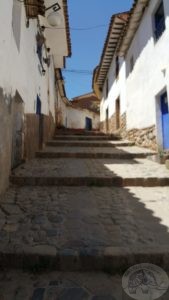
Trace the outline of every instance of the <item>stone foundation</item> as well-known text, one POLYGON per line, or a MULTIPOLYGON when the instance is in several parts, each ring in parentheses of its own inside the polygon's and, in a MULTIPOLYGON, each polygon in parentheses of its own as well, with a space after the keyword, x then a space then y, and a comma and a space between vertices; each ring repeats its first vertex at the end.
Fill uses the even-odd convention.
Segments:
POLYGON ((4 90, 0 89, 0 195, 4 192, 8 186, 11 169, 17 167, 23 160, 33 158, 38 150, 43 148, 45 142, 49 140, 54 135, 55 127, 55 123, 53 118, 51 114, 49 116, 43 115, 39 116, 35 114, 26 114, 25 116, 23 111, 22 113, 22 101, 17 93, 14 97, 4 95, 3 91, 4 90))
POLYGON ((118 129, 117 130, 116 114, 112 115, 112 116, 108 121, 108 132, 107 129, 106 121, 100 122, 100 131, 104 133, 115 134, 120 134, 120 135, 123 139, 127 139, 134 142, 136 145, 147 148, 157 151, 158 147, 157 148, 156 134, 156 130, 155 125, 146 128, 140 129, 134 129, 127 131, 126 126, 126 113, 125 113, 120 116, 120 128, 118 129))
POLYGON ((108 121, 108 132, 107 129, 106 121, 100 122, 100 131, 106 133, 112 134, 116 133, 119 134, 119 132, 123 136, 126 131, 126 113, 124 113, 124 114, 120 116, 120 128, 117 128, 117 125, 116 114, 113 114, 109 120, 108 121))
POLYGON ((24 157, 25 159, 29 159, 35 157, 35 154, 38 150, 43 148, 46 141, 48 141, 54 134, 55 129, 55 125, 54 120, 51 114, 49 116, 45 115, 27 114, 25 116, 25 134, 24 153, 24 157))
POLYGON ((120 117, 120 128, 115 132, 118 134, 124 139, 126 139, 126 113, 123 113, 120 117))
POLYGON ((156 132, 156 129, 154 124, 153 126, 141 129, 134 129, 127 131, 126 136, 130 141, 134 141, 136 145, 143 147, 145 147, 153 150, 157 150, 156 132))

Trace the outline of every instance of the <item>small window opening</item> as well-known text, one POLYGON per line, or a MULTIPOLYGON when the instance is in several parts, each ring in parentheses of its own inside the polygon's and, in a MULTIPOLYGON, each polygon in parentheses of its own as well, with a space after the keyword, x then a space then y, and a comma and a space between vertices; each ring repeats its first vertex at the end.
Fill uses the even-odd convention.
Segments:
POLYGON ((162 0, 159 6, 154 15, 154 19, 155 33, 155 37, 157 41, 160 38, 166 27, 165 25, 165 21, 164 6, 163 2, 162 0))
POLYGON ((119 73, 119 57, 117 55, 116 60, 116 79, 118 77, 119 73))
POLYGON ((133 55, 130 59, 130 72, 132 72, 134 67, 134 59, 133 55))

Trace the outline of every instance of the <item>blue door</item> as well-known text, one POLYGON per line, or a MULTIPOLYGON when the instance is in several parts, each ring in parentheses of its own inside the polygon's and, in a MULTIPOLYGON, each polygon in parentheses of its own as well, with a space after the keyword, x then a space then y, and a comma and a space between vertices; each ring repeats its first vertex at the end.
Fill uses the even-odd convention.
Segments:
POLYGON ((167 92, 166 92, 162 95, 161 96, 161 104, 162 120, 162 124, 163 140, 163 148, 165 149, 169 149, 169 110, 168 101, 167 92))
POLYGON ((92 119, 91 119, 87 117, 86 118, 86 127, 85 125, 86 130, 92 130, 92 119))

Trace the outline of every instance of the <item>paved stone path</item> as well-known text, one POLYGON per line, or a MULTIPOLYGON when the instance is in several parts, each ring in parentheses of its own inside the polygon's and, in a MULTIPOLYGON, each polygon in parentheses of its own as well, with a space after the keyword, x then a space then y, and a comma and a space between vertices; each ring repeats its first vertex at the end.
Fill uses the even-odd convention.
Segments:
POLYGON ((27 164, 21 166, 14 171, 11 180, 14 184, 25 185, 37 185, 41 186, 46 185, 71 186, 145 186, 149 187, 160 186, 169 186, 169 172, 165 165, 160 165, 148 159, 121 159, 123 158, 115 159, 92 159, 60 158, 56 159, 46 158, 42 159, 38 158, 28 162, 27 164))
MULTIPOLYGON (((169 178, 169 172, 164 166, 147 159, 87 159, 83 158, 79 159, 71 158, 63 159, 37 158, 19 167, 14 171, 13 178, 22 178, 26 177, 30 180, 35 177, 44 178, 43 186, 29 186, 11 185, 7 192, 0 199, 0 263, 1 269, 12 268, 22 268, 30 270, 31 274, 17 272, 16 273, 9 272, 0 274, 0 300, 78 300, 111 300, 128 299, 123 293, 121 287, 121 277, 107 275, 98 271, 111 273, 115 272, 122 273, 129 267, 137 263, 144 262, 154 263, 166 269, 169 265, 169 186, 159 187, 116 187, 111 186, 99 187, 94 185, 88 186, 48 186, 47 177, 68 177, 70 181, 73 176, 77 179, 81 177, 111 177, 134 178, 154 179, 169 178), (48 270, 47 274, 35 275, 32 272, 48 270), (77 271, 97 271, 97 273, 77 273, 77 271), (49 273, 50 270, 64 271, 65 273, 49 273), (76 273, 66 273, 68 271, 76 271, 76 273)), ((128 153, 152 153, 150 151, 127 145, 114 148, 98 148, 82 147, 77 150, 72 147, 70 151, 78 151, 82 153, 89 151, 118 153, 120 151, 128 153)), ((60 150, 48 147, 44 152, 56 152, 60 150)), ((59 147, 61 152, 66 150, 59 147)))
POLYGON ((135 159, 131 160, 113 159, 74 159, 76 158, 68 159, 64 159, 35 159, 19 167, 13 172, 16 176, 20 176, 41 177, 89 177, 115 177, 120 176, 124 178, 141 178, 139 177, 148 178, 152 178, 156 177, 161 178, 169 178, 169 172, 164 165, 160 165, 150 160, 146 159, 135 159))
POLYGON ((132 250, 136 245, 137 248, 146 246, 153 247, 169 245, 169 203, 168 199, 169 191, 169 187, 159 188, 100 188, 93 187, 89 188, 83 187, 31 187, 11 187, 1 200, 0 207, 0 250, 11 248, 12 253, 16 249, 21 253, 24 251, 37 252, 42 253, 43 249, 52 254, 60 250, 69 249, 73 249, 80 252, 84 249, 96 249, 102 251, 107 247, 126 247, 132 250))
MULTIPOLYGON (((76 272, 72 273, 62 272, 49 272, 45 274, 29 273, 25 273, 17 271, 13 271, 9 272, 0 272, 0 299, 3 300, 131 300, 131 297, 127 296, 124 291, 122 287, 122 277, 118 275, 114 276, 103 273, 87 273, 89 272, 82 273, 76 272)), ((164 295, 157 299, 164 300, 169 300, 169 290, 164 295)), ((148 300, 148 297, 145 293, 144 299, 148 300)))
POLYGON ((44 274, 38 274, 24 273, 17 271, 14 272, 7 272, 0 273, 0 299, 3 300, 116 300, 129 299, 127 298, 122 298, 124 294, 121 283, 121 276, 112 276, 101 273, 67 273, 55 272, 44 274))

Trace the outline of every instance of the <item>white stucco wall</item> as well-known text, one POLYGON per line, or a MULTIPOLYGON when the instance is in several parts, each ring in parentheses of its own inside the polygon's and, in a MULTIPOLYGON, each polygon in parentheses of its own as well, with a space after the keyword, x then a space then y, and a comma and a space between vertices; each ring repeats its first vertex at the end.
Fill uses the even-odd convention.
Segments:
POLYGON ((126 71, 125 67, 125 63, 122 57, 119 59, 120 65, 120 69, 118 78, 116 80, 116 70, 115 72, 116 65, 115 60, 115 56, 112 62, 107 76, 109 84, 109 92, 107 98, 106 95, 106 81, 105 81, 103 89, 103 94, 101 103, 100 108, 100 120, 101 122, 105 120, 106 118, 106 110, 108 107, 109 113, 109 119, 115 112, 115 104, 117 99, 120 98, 120 114, 122 115, 126 110, 126 94, 125 75, 125 71, 126 71))
POLYGON ((164 5, 166 20, 166 29, 157 42, 154 40, 153 25, 153 15, 156 8, 159 4, 159 0, 152 0, 145 12, 143 18, 132 42, 126 57, 126 70, 127 76, 126 87, 127 95, 126 93, 127 101, 127 129, 138 128, 145 128, 150 126, 156 124, 156 117, 157 119, 157 123, 161 121, 158 120, 156 112, 158 104, 158 96, 166 87, 169 96, 169 19, 169 0, 164 0, 164 5), (135 62, 133 71, 130 73, 130 60, 133 55, 135 62), (162 72, 165 68, 166 72, 162 72))
POLYGON ((95 129, 99 129, 99 115, 89 111, 85 109, 76 109, 71 107, 67 107, 67 128, 80 129, 85 129, 86 120, 86 116, 87 117, 92 119, 92 128, 95 129))
POLYGON ((57 119, 56 123, 57 121, 57 127, 58 125, 61 126, 59 125, 66 127, 67 127, 67 106, 63 99, 62 98, 59 92, 59 89, 57 95, 56 109, 57 119))
POLYGON ((54 70, 53 61, 51 58, 51 64, 49 69, 45 64, 46 75, 42 76, 39 71, 39 60, 36 51, 37 20, 30 20, 29 28, 26 28, 26 18, 24 4, 18 2, 21 7, 21 25, 20 46, 19 51, 14 38, 12 27, 12 18, 13 0, 1 0, 0 7, 0 60, 1 64, 0 81, 0 86, 3 90, 4 94, 14 96, 17 89, 18 91, 25 105, 24 104, 25 113, 36 113, 36 98, 38 93, 42 102, 42 113, 48 115, 50 111, 55 118, 54 109, 55 93, 54 70))

